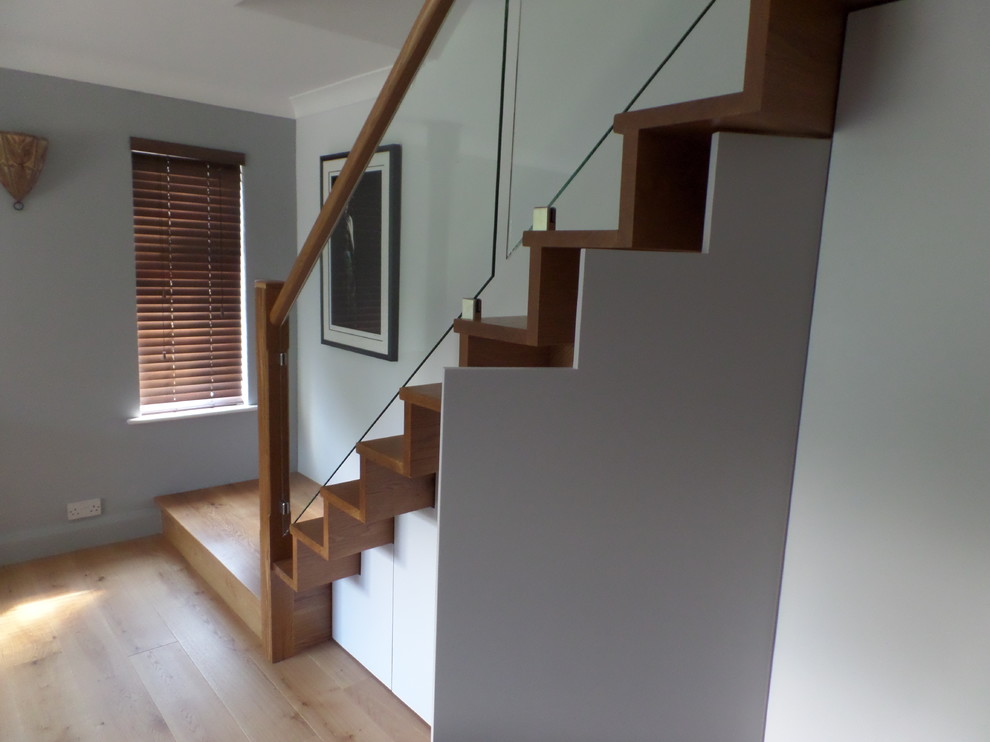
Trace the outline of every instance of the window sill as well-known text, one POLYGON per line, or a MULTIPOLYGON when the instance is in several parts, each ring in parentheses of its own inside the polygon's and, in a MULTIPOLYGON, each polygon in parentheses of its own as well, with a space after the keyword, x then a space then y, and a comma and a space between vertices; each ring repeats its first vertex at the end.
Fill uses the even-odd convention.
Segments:
POLYGON ((246 412, 257 411, 257 405, 250 404, 219 407, 150 414, 135 417, 127 420, 128 425, 149 423, 161 421, 218 416, 246 412))

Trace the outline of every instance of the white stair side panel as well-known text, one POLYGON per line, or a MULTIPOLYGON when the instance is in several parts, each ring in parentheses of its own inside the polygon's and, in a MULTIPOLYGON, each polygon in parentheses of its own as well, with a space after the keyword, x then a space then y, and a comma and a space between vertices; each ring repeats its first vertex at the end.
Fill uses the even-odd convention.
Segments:
POLYGON ((584 260, 578 369, 449 369, 446 373, 441 462, 437 669, 434 739, 441 742, 510 740, 518 742, 668 739, 680 742, 760 742, 762 737, 828 156, 829 142, 722 134, 716 141, 709 251, 705 254, 587 252, 584 260))

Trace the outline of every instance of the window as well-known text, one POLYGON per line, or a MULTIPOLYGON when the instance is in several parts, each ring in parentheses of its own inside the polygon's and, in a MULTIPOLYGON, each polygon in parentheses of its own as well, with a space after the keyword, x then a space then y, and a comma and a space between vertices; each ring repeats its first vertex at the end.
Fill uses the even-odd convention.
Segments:
POLYGON ((242 404, 244 400, 241 181, 242 154, 136 139, 131 140, 132 156, 138 344, 141 415, 242 404))

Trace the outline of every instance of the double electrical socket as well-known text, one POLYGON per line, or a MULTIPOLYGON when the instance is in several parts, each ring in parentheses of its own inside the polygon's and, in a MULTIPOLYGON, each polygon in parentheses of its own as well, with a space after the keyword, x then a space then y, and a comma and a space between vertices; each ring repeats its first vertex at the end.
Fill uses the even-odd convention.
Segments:
POLYGON ((79 519, 92 517, 101 515, 102 511, 101 498, 95 498, 71 503, 67 504, 67 519, 71 521, 79 519))

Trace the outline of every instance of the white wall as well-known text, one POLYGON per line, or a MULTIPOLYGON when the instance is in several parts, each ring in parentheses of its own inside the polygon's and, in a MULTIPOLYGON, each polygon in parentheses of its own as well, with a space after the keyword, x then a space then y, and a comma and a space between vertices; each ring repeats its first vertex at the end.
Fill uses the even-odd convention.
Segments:
MULTIPOLYGON (((0 69, 0 129, 28 131, 50 139, 48 162, 23 211, 14 212, 4 190, 0 201, 0 352, 0 564, 153 533, 161 528, 153 496, 257 477, 256 414, 250 412, 201 419, 127 425, 138 409, 138 387, 130 156, 129 137, 136 136, 245 152, 244 199, 247 280, 285 276, 292 258, 294 241, 293 122, 289 120, 0 69), (65 503, 97 496, 103 500, 103 517, 67 523, 65 503)), ((247 317, 253 328, 253 297, 249 293, 247 317)), ((249 370, 252 399, 255 374, 253 358, 249 370)))
POLYGON ((584 260, 577 369, 447 369, 444 380, 436 706, 434 736, 437 741, 589 741, 757 742, 762 734, 828 154, 826 141, 719 135, 715 158, 708 254, 586 252, 584 260))
POLYGON ((854 15, 850 25, 828 195, 774 666, 767 742, 983 742, 990 737, 990 638, 990 538, 990 243, 990 167, 988 90, 990 6, 979 0, 907 0, 854 15))

